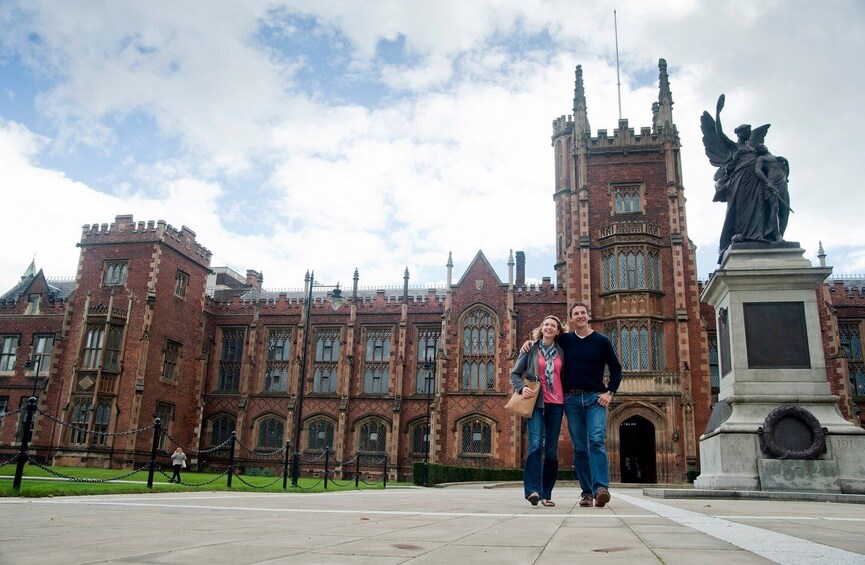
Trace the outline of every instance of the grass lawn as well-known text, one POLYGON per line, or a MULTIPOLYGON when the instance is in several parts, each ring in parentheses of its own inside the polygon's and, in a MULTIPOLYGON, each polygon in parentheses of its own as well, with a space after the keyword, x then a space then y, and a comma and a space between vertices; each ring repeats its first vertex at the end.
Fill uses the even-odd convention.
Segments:
MULTIPOLYGON (((153 489, 147 487, 148 471, 139 471, 127 477, 129 471, 113 469, 100 469, 73 467, 50 467, 53 471, 64 476, 92 480, 102 480, 123 477, 121 482, 81 482, 60 478, 38 467, 28 464, 25 468, 20 491, 13 490, 12 485, 16 464, 8 464, 0 468, 0 496, 6 497, 11 496, 32 497, 161 492, 214 491, 263 492, 325 492, 323 479, 300 478, 298 487, 292 487, 289 479, 287 489, 283 489, 282 477, 244 476, 233 476, 231 489, 227 485, 227 475, 212 473, 182 472, 182 485, 168 483, 168 477, 157 471, 154 475, 153 489)), ((348 480, 328 481, 327 491, 355 490, 354 479, 348 480)), ((382 482, 366 484, 361 480, 359 489, 382 489, 382 482)), ((396 486, 408 483, 388 483, 396 486)))

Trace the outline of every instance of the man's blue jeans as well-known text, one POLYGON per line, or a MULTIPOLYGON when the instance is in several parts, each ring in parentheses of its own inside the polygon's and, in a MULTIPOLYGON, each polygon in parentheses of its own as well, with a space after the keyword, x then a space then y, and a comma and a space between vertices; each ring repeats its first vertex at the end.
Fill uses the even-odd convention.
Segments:
POLYGON ((598 403, 599 393, 583 393, 581 394, 565 394, 564 411, 567 418, 569 435, 573 444, 575 477, 580 483, 583 494, 596 494, 600 488, 609 488, 609 466, 605 444, 607 410, 598 403))
POLYGON ((551 499, 551 494, 556 481, 558 470, 558 460, 557 456, 558 442, 563 414, 563 405, 546 403, 543 409, 535 408, 532 417, 528 419, 526 423, 528 435, 528 450, 524 472, 524 484, 525 498, 533 492, 537 492, 545 501, 551 499))

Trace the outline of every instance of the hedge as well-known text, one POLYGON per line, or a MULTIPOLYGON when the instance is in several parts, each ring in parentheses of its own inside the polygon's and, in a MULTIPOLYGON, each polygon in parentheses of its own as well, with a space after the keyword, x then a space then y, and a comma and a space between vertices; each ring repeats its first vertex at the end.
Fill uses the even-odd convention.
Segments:
MULTIPOLYGON (((469 467, 437 464, 429 463, 430 477, 429 486, 444 483, 484 481, 523 481, 523 468, 491 468, 469 467)), ((425 485, 426 464, 422 462, 416 462, 413 466, 413 482, 417 485, 425 485)), ((558 480, 573 480, 574 476, 573 469, 558 469, 558 480)))

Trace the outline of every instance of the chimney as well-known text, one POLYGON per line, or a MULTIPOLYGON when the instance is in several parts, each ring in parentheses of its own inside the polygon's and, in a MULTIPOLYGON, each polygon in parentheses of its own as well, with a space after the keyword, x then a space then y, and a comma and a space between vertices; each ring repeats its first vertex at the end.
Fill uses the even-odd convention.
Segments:
POLYGON ((259 288, 261 284, 262 279, 261 274, 254 270, 248 269, 246 275, 246 284, 254 288, 259 288))
POLYGON ((522 251, 516 251, 516 275, 515 286, 520 288, 525 286, 525 253, 522 251))

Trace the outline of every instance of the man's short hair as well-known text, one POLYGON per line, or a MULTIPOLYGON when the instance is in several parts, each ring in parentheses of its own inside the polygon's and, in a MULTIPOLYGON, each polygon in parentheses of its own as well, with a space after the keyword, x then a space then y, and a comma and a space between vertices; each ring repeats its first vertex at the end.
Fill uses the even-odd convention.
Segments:
POLYGON ((570 307, 568 311, 568 318, 570 318, 572 314, 574 308, 581 306, 585 308, 588 314, 589 310, 588 306, 584 303, 580 301, 578 301, 573 303, 570 307))

